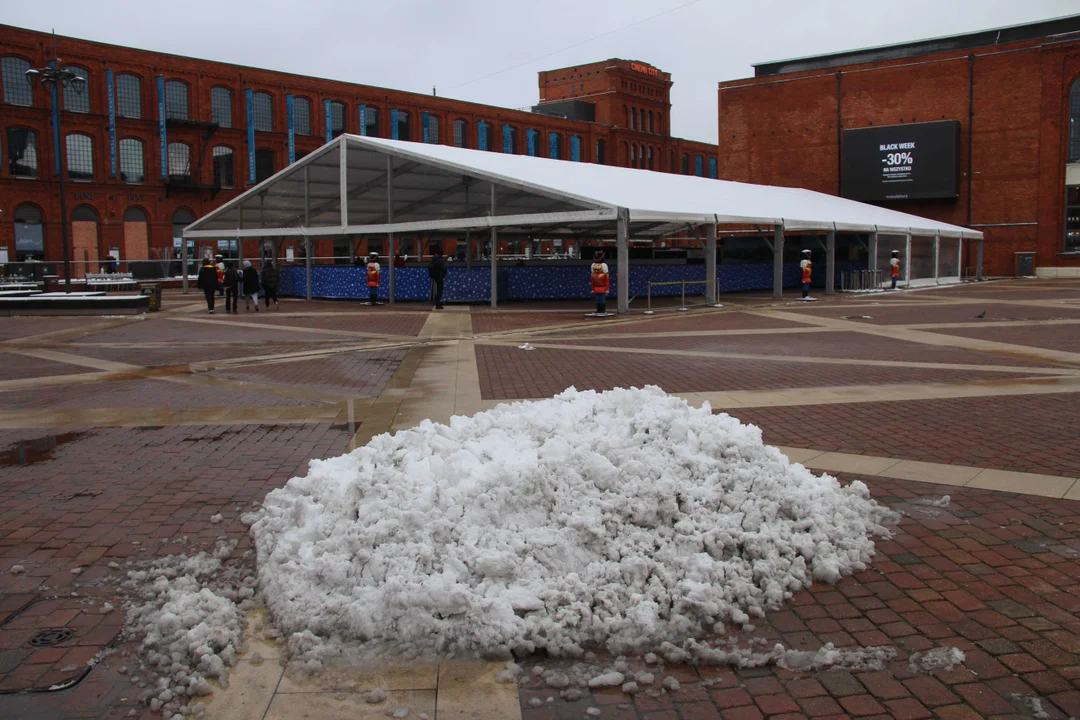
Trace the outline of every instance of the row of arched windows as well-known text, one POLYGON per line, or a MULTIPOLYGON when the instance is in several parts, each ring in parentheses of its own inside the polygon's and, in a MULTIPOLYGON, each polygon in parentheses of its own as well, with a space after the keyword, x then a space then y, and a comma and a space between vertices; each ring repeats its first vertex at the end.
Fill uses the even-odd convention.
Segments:
POLYGON ((624 125, 630 129, 653 134, 659 133, 663 134, 662 113, 633 106, 628 106, 624 105, 623 109, 625 121, 624 125))

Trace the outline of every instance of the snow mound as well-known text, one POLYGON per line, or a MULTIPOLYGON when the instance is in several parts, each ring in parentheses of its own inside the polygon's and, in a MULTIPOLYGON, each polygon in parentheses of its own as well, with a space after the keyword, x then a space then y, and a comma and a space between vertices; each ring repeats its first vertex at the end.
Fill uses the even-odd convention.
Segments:
POLYGON ((257 546, 260 588, 278 625, 286 634, 313 634, 326 641, 363 641, 374 651, 408 655, 459 654, 491 656, 542 649, 556 655, 578 655, 591 646, 617 653, 647 650, 720 631, 724 623, 745 624, 817 580, 831 583, 866 566, 875 549, 871 534, 888 536, 884 524, 896 516, 872 500, 861 481, 842 487, 834 477, 813 474, 762 442, 760 429, 649 387, 601 392, 568 390, 552 399, 503 405, 471 417, 454 416, 447 426, 426 421, 412 430, 378 436, 348 455, 310 463, 309 473, 268 494, 251 528, 257 546))
POLYGON ((912 654, 909 659, 909 669, 913 672, 921 671, 931 673, 941 670, 946 671, 951 670, 965 661, 966 657, 964 652, 953 646, 937 646, 925 652, 917 652, 912 654))

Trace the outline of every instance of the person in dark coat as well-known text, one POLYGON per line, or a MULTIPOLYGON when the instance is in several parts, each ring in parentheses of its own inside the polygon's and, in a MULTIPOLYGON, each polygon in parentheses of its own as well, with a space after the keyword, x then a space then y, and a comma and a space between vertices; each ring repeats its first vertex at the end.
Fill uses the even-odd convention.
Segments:
POLYGON ((265 303, 268 310, 272 299, 276 310, 281 309, 278 303, 277 294, 280 282, 280 272, 274 265, 272 261, 267 261, 263 269, 261 277, 262 287, 264 293, 265 303))
POLYGON ((218 285, 217 270, 210 258, 206 258, 203 265, 200 270, 197 279, 197 287, 203 290, 206 300, 209 314, 214 314, 215 295, 218 285))
POLYGON ((435 308, 440 310, 444 308, 442 301, 444 286, 444 281, 448 271, 441 251, 438 247, 432 250, 432 259, 429 264, 428 270, 432 283, 432 292, 435 308))
POLYGON ((240 275, 233 262, 228 262, 223 275, 223 284, 225 289, 226 307, 226 312, 238 313, 238 303, 240 275))
POLYGON ((245 306, 246 312, 250 312, 251 308, 251 301, 254 300, 255 311, 259 312, 258 296, 260 285, 258 272, 254 268, 248 260, 243 261, 243 269, 241 283, 241 290, 245 299, 245 306))

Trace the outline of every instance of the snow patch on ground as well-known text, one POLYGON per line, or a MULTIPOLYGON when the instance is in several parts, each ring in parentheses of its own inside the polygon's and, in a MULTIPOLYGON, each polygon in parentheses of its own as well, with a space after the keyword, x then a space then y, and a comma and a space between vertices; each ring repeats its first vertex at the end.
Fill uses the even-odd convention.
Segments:
POLYGON ((129 608, 126 630, 127 635, 140 639, 140 670, 149 677, 151 687, 143 691, 141 697, 152 709, 174 714, 192 706, 194 698, 210 694, 214 690, 208 680, 213 679, 227 687, 229 667, 235 665, 237 652, 241 650, 243 623, 242 613, 251 603, 256 579, 228 572, 222 565, 238 544, 234 541, 219 543, 213 552, 190 556, 173 555, 156 560, 144 569, 129 571, 124 587, 137 593, 141 602, 129 608))
MULTIPOLYGON (((348 455, 310 463, 309 473, 268 494, 260 511, 247 517, 258 551, 259 582, 267 603, 294 656, 310 660, 307 670, 316 671, 346 643, 364 643, 371 653, 413 656, 443 654, 495 656, 544 650, 553 655, 578 656, 592 646, 619 653, 655 650, 696 659, 723 653, 693 640, 762 616, 814 581, 831 582, 865 567, 875 551, 871 535, 885 536, 895 514, 872 500, 861 481, 843 487, 830 475, 817 476, 762 442, 760 429, 650 388, 601 392, 569 390, 549 400, 501 405, 472 417, 454 417, 447 426, 426 421, 414 429, 376 437, 348 455)), ((785 650, 785 662, 814 664, 825 659, 806 659, 785 650)), ((759 654, 780 661, 776 651, 759 654)))
POLYGON ((931 673, 941 670, 947 671, 964 662, 967 657, 964 652, 953 646, 939 646, 925 652, 917 652, 912 654, 909 659, 909 669, 913 672, 921 671, 927 673, 931 673))
POLYGON ((949 507, 951 499, 949 495, 945 495, 940 498, 920 498, 912 501, 913 504, 940 508, 949 507))

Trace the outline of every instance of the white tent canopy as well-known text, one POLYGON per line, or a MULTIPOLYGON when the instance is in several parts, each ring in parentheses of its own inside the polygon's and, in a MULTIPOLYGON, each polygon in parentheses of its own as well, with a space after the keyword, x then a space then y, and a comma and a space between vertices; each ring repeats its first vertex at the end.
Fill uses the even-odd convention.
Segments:
POLYGON ((882 233, 982 240, 978 231, 803 189, 758 185, 592 164, 349 135, 341 136, 187 227, 183 233, 186 238, 301 237, 486 229, 495 234, 559 236, 616 236, 619 247, 619 307, 625 309, 626 238, 651 239, 691 226, 706 225, 713 260, 717 225, 767 226, 774 231, 773 247, 779 278, 783 231, 834 232, 882 233))

